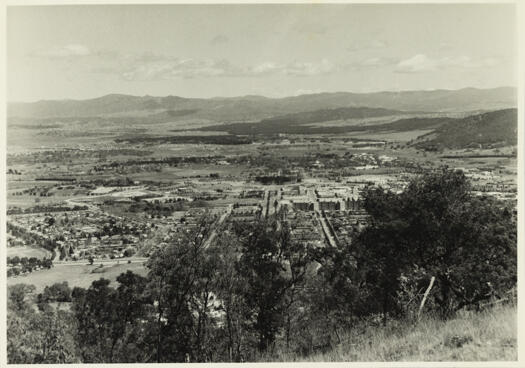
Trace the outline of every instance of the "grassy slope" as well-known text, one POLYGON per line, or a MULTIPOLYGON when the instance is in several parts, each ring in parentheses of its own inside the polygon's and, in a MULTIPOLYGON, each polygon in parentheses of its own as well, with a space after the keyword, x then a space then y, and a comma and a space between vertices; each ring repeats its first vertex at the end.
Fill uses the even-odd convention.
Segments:
POLYGON ((511 361, 517 359, 517 311, 515 306, 503 306, 478 313, 469 312, 447 321, 431 318, 420 321, 417 325, 399 324, 382 327, 369 328, 366 333, 356 336, 347 336, 340 345, 328 352, 307 357, 298 357, 282 355, 276 359, 283 361, 295 360, 300 361, 452 361, 511 361))

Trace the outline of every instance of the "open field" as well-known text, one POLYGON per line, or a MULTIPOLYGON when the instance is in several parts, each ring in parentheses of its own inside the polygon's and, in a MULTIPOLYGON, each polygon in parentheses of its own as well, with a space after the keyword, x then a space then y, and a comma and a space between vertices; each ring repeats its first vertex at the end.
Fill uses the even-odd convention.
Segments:
POLYGON ((7 257, 13 257, 17 256, 21 258, 24 257, 29 257, 27 258, 33 257, 40 258, 40 259, 51 256, 51 252, 45 250, 47 249, 24 246, 16 246, 14 247, 7 247, 7 257))
POLYGON ((36 288, 36 292, 41 292, 44 288, 57 282, 68 281, 69 286, 72 288, 76 286, 86 288, 90 286, 92 282, 100 278, 110 279, 113 283, 120 274, 130 270, 141 275, 145 275, 147 271, 142 262, 134 262, 128 264, 126 260, 120 260, 120 263, 104 263, 103 267, 98 269, 100 262, 89 265, 85 262, 78 262, 78 264, 57 264, 49 270, 42 270, 36 271, 24 276, 8 278, 7 284, 8 286, 20 283, 33 284, 36 288))
POLYGON ((282 361, 313 361, 317 362, 362 361, 510 361, 517 360, 517 311, 516 306, 500 306, 479 313, 473 312, 463 312, 456 318, 444 321, 437 318, 428 317, 415 324, 401 321, 392 322, 385 327, 379 327, 369 328, 361 334, 341 336, 343 342, 331 351, 326 353, 313 355, 305 358, 284 354, 270 359, 282 361))

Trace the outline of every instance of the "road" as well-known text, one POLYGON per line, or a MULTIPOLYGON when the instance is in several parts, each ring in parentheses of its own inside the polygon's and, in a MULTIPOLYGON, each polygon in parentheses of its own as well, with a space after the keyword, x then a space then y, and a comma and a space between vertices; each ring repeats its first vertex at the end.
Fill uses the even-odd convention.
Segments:
POLYGON ((320 213, 320 208, 318 199, 314 189, 309 187, 307 190, 307 195, 314 204, 314 212, 321 225, 326 238, 328 241, 330 246, 337 247, 337 243, 332 235, 328 224, 326 219, 320 213))
POLYGON ((327 219, 317 211, 315 211, 317 217, 322 225, 323 231, 331 247, 337 247, 337 243, 333 236, 327 223, 327 219))
POLYGON ((225 213, 221 215, 221 216, 214 227, 210 236, 205 242, 204 247, 206 249, 209 247, 215 238, 217 234, 217 232, 216 228, 222 224, 225 220, 231 213, 233 206, 234 205, 230 204, 227 209, 225 213))
MULTIPOLYGON (((124 264, 129 262, 130 263, 143 263, 149 259, 145 257, 129 257, 131 258, 111 259, 94 259, 93 264, 115 264, 120 263, 124 264)), ((90 262, 85 259, 75 261, 59 261, 53 262, 53 266, 63 266, 80 265, 84 265, 90 262)))

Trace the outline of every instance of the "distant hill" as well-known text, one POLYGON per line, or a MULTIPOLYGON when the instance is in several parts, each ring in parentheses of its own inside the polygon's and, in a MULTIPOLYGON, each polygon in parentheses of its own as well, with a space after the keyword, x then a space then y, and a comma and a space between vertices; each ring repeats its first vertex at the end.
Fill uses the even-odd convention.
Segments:
POLYGON ((431 133, 422 136, 413 144, 420 148, 431 150, 446 148, 456 149, 457 148, 482 147, 491 147, 517 144, 517 109, 506 109, 470 116, 460 119, 454 119, 438 127, 431 133))
POLYGON ((346 92, 310 94, 283 98, 268 98, 260 96, 245 96, 239 97, 202 99, 171 96, 162 97, 113 94, 93 99, 81 100, 41 101, 31 103, 8 103, 8 116, 24 118, 81 117, 114 117, 147 116, 159 114, 162 119, 201 118, 217 121, 255 121, 276 116, 316 110, 366 106, 370 108, 379 108, 409 111, 454 112, 508 108, 516 106, 516 89, 509 87, 491 89, 481 89, 469 88, 457 90, 414 91, 363 93, 364 94, 346 92), (170 112, 162 116, 162 112, 170 112))
POLYGON ((201 131, 220 131, 235 135, 264 135, 287 134, 342 134, 351 132, 372 131, 406 131, 424 129, 432 129, 455 119, 447 117, 413 117, 405 118, 409 113, 401 111, 378 108, 358 107, 347 107, 349 108, 326 109, 284 115, 258 121, 259 122, 218 124, 194 129, 201 131), (342 120, 352 120, 357 119, 359 124, 349 122, 336 126, 328 124, 322 124, 318 126, 308 124, 324 123, 342 120), (374 118, 385 118, 378 121, 374 118))
POLYGON ((360 119, 382 117, 405 114, 404 112, 393 110, 379 108, 357 107, 344 107, 346 108, 326 109, 288 114, 261 120, 257 122, 249 122, 224 124, 214 125, 197 129, 203 131, 224 131, 233 134, 247 135, 254 134, 277 134, 281 133, 294 134, 306 134, 322 130, 327 132, 331 132, 331 127, 323 128, 310 127, 304 125, 330 121, 350 119, 360 119))

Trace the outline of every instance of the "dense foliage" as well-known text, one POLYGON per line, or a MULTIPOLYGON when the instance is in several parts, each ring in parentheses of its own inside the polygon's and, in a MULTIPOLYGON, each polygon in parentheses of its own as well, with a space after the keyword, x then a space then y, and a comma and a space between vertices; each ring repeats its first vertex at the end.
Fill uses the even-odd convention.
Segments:
POLYGON ((34 257, 21 257, 15 256, 13 257, 7 257, 7 263, 8 267, 7 274, 8 277, 12 276, 16 276, 22 273, 29 273, 37 269, 42 268, 46 268, 48 269, 52 267, 53 263, 51 258, 45 258, 41 259, 34 257))
POLYGON ((144 277, 128 272, 119 276, 115 285, 104 279, 97 280, 87 289, 75 287, 72 291, 66 283, 52 285, 36 296, 34 287, 21 284, 10 287, 8 293, 8 359, 10 363, 125 362, 166 362, 253 361, 269 358, 278 351, 302 356, 325 350, 341 343, 341 334, 392 319, 412 318, 430 279, 436 278, 425 308, 447 319, 463 308, 477 309, 487 300, 505 297, 506 292, 516 286, 516 214, 503 203, 491 198, 473 196, 464 173, 443 168, 412 181, 403 193, 397 194, 373 186, 364 192, 364 205, 371 218, 368 226, 354 237, 351 243, 335 248, 314 249, 292 240, 285 212, 252 224, 218 228, 211 219, 204 217, 188 231, 174 233, 169 243, 153 252, 147 264, 148 274, 144 277))

